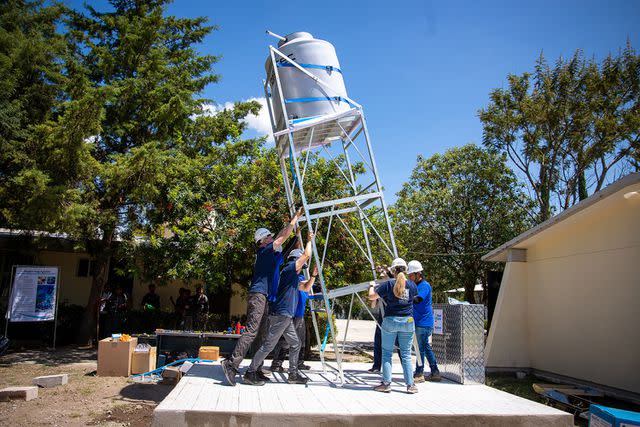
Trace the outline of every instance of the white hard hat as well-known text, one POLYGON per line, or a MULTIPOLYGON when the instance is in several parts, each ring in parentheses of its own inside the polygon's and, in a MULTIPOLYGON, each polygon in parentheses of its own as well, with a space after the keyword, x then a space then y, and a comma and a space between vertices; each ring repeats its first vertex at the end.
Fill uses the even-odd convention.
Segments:
POLYGON ((390 268, 392 271, 399 267, 404 267, 406 270, 407 266, 407 265, 404 259, 400 258, 397 258, 393 260, 390 268))
POLYGON ((255 242, 258 243, 268 236, 273 235, 268 229, 264 228, 259 228, 255 231, 254 238, 255 242))
POLYGON ((301 249, 293 249, 289 254, 289 258, 296 258, 296 259, 303 255, 304 251, 301 249))
POLYGON ((413 260, 408 263, 407 268, 407 272, 408 274, 422 272, 423 268, 420 262, 416 260, 413 260))

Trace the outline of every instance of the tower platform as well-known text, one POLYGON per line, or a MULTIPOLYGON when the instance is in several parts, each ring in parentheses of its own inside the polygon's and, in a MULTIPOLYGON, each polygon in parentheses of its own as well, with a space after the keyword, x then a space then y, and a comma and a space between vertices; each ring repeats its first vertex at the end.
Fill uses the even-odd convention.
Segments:
POLYGON ((273 374, 272 382, 260 387, 245 385, 239 381, 236 387, 225 386, 220 364, 195 365, 155 410, 153 425, 157 427, 192 426, 352 426, 357 425, 368 426, 412 425, 419 426, 515 426, 558 427, 573 426, 573 415, 482 385, 462 385, 444 380, 439 383, 418 383, 419 393, 412 395, 406 394, 399 363, 394 363, 392 393, 379 393, 371 389, 380 382, 380 375, 366 372, 371 364, 355 363, 342 363, 346 383, 341 388, 332 369, 323 374, 320 362, 309 362, 313 369, 307 373, 310 380, 306 386, 287 384, 285 374, 273 374))

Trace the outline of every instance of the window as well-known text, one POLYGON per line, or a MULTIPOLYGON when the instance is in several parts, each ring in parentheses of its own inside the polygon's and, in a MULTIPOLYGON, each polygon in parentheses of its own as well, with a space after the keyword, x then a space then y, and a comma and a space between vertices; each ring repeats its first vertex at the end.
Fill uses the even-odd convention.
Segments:
POLYGON ((95 266, 93 261, 87 258, 82 258, 78 260, 77 277, 93 277, 94 273, 94 268, 95 266))

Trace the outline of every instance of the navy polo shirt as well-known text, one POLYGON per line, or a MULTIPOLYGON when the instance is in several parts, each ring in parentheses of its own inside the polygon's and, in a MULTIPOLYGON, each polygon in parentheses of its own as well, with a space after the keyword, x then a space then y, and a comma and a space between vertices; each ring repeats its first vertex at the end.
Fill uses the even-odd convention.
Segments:
POLYGON ((276 256, 277 252, 281 252, 282 248, 274 249, 273 242, 263 247, 258 248, 254 266, 252 283, 249 289, 249 293, 259 293, 267 295, 268 293, 274 278, 274 274, 277 268, 276 261, 276 256))
POLYGON ((422 301, 413 305, 413 314, 416 326, 421 327, 434 327, 434 321, 432 305, 432 289, 429 283, 424 279, 417 284, 417 295, 422 298, 422 301))
POLYGON ((271 304, 272 314, 294 317, 298 303, 299 295, 298 288, 300 279, 296 271, 296 260, 291 260, 285 264, 280 274, 280 280, 275 302, 271 304))
POLYGON ((405 317, 412 316, 413 312, 413 299, 417 294, 417 288, 414 282, 407 279, 404 294, 401 298, 397 298, 394 293, 393 288, 395 284, 395 279, 390 280, 382 283, 375 288, 375 292, 382 298, 385 303, 384 310, 384 317, 398 316, 405 317))
MULTIPOLYGON (((298 290, 299 293, 298 298, 298 302, 294 315, 294 317, 304 317, 305 307, 306 309, 306 303, 309 297, 309 295, 306 291, 298 290)), ((299 282, 301 282, 305 280, 305 279, 304 275, 300 274, 299 277, 299 282)))

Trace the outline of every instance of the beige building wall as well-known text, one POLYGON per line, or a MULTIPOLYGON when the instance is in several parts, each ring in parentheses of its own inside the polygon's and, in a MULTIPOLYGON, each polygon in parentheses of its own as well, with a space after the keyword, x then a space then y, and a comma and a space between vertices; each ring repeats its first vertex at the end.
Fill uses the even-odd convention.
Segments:
POLYGON ((486 349, 486 362, 488 367, 529 367, 630 391, 640 394, 640 322, 638 315, 640 300, 640 198, 624 198, 633 188, 626 188, 565 219, 515 246, 527 250, 526 263, 507 263, 486 349), (527 357, 522 354, 522 349, 526 349, 527 357), (518 317, 519 311, 527 314, 518 317), (521 342, 526 337, 526 346, 521 342))
POLYGON ((247 306, 247 294, 246 290, 242 288, 241 284, 234 283, 232 286, 232 295, 230 299, 230 310, 229 308, 230 317, 238 316, 242 316, 246 314, 247 306))
POLYGON ((87 304, 92 281, 92 277, 78 277, 77 272, 79 260, 89 256, 85 253, 60 252, 44 251, 37 256, 36 264, 59 267, 59 302, 84 306, 87 304))

